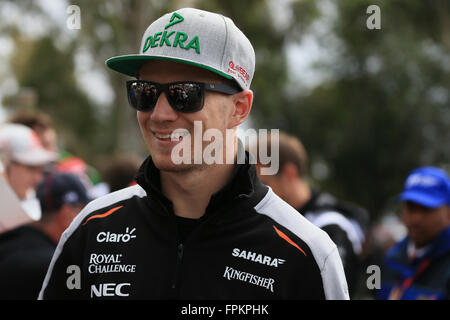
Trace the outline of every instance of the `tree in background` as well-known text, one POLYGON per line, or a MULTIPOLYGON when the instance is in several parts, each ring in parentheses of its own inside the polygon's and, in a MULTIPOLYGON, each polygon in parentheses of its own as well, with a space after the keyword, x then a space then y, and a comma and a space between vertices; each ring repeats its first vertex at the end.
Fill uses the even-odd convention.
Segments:
POLYGON ((328 176, 320 184, 342 197, 359 203, 369 208, 373 219, 394 205, 396 196, 401 189, 405 177, 410 170, 421 165, 449 166, 450 152, 450 97, 448 89, 450 85, 450 1, 412 1, 400 0, 390 1, 354 0, 329 2, 335 11, 335 18, 330 21, 330 29, 319 41, 323 41, 322 48, 331 58, 318 64, 317 68, 327 74, 326 80, 309 92, 304 92, 295 97, 295 103, 286 105, 281 112, 285 117, 287 130, 296 134, 303 140, 313 159, 321 159, 328 167, 328 176), (381 10, 381 29, 370 30, 366 26, 366 9, 373 4, 378 4, 381 10))
MULTIPOLYGON (((73 152, 85 156, 89 155, 95 145, 95 138, 101 128, 96 125, 100 122, 96 115, 96 106, 77 85, 74 73, 73 54, 71 48, 63 49, 57 49, 49 36, 35 41, 29 40, 18 40, 15 53, 27 47, 25 53, 13 55, 12 64, 16 78, 22 88, 31 88, 37 95, 35 105, 29 106, 50 114, 54 120, 54 125, 62 139, 71 148, 73 152), (86 144, 85 141, 93 141, 93 145, 86 144)), ((11 98, 12 107, 24 107, 15 105, 15 99, 11 98)))

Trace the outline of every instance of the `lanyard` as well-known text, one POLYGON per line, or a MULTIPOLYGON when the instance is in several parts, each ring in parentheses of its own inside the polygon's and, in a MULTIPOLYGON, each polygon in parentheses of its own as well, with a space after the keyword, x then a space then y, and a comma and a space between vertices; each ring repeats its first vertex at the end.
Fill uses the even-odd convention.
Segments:
POLYGON ((426 259, 419 265, 415 273, 411 276, 405 279, 402 283, 400 287, 398 286, 394 286, 389 297, 389 300, 399 300, 407 289, 411 286, 414 280, 428 267, 430 263, 430 259, 426 259))

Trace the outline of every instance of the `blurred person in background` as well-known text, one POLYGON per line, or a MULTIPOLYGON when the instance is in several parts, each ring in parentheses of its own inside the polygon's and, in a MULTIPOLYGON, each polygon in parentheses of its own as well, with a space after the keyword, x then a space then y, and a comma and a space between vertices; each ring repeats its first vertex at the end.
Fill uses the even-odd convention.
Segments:
POLYGON ((0 126, 0 157, 4 167, 4 177, 22 203, 22 205, 29 214, 38 219, 41 213, 35 194, 35 188, 42 179, 45 166, 48 165, 57 159, 57 154, 48 150, 44 149, 37 134, 31 129, 23 125, 15 124, 4 124, 0 126))
MULTIPOLYGON (((375 286, 367 284, 368 274, 367 268, 370 266, 382 266, 386 253, 398 242, 404 238, 407 232, 405 227, 398 216, 394 213, 389 212, 377 220, 372 222, 367 231, 361 257, 361 265, 365 268, 366 276, 365 274, 366 281, 360 281, 356 290, 356 299, 369 300, 376 299, 377 291, 375 286)), ((380 279, 376 278, 379 284, 380 279)))
POLYGON ((63 173, 46 173, 44 180, 37 186, 37 196, 39 200, 42 212, 42 216, 40 221, 24 225, 0 234, 0 299, 36 299, 52 256, 62 233, 68 227, 72 220, 90 200, 86 189, 77 175, 63 173))
POLYGON ((33 130, 39 138, 43 147, 48 150, 53 152, 58 153, 58 161, 54 163, 54 169, 58 172, 65 172, 79 175, 85 185, 94 198, 106 194, 105 185, 101 183, 98 170, 85 162, 82 158, 75 156, 66 150, 60 149, 58 145, 58 136, 50 116, 46 113, 34 111, 22 111, 12 115, 7 122, 25 125, 33 130))
POLYGON ((401 207, 401 218, 408 231, 408 235, 387 253, 384 266, 381 273, 382 277, 381 288, 378 292, 378 299, 402 300, 437 299, 450 299, 450 181, 445 171, 435 167, 422 167, 414 170, 409 174, 404 185, 404 189, 399 198, 401 207))
MULTIPOLYGON (((343 263, 349 289, 350 297, 354 296, 356 284, 361 273, 360 256, 365 237, 365 232, 368 221, 368 214, 366 210, 350 203, 339 200, 330 194, 311 187, 307 180, 308 166, 307 152, 299 139, 280 131, 279 136, 279 172, 274 175, 261 175, 261 168, 265 166, 259 161, 257 165, 259 177, 262 182, 272 188, 274 192, 314 224, 326 232, 337 246, 343 263)), ((267 151, 272 150, 270 134, 267 140, 267 151)))
POLYGON ((38 136, 40 140, 43 147, 48 150, 57 153, 58 151, 58 147, 57 134, 54 128, 50 117, 44 113, 27 111, 25 112, 18 112, 8 119, 9 123, 21 124, 26 126, 32 129, 38 136))
POLYGON ((106 162, 104 168, 101 175, 103 180, 108 186, 109 192, 113 192, 136 184, 135 177, 140 167, 142 160, 139 156, 133 155, 128 154, 126 155, 120 155, 113 157, 106 162))

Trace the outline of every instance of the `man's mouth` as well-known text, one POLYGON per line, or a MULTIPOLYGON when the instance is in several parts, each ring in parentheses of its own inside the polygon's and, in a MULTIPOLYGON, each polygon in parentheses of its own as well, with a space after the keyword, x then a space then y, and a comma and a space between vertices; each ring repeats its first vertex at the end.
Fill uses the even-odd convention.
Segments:
POLYGON ((181 141, 185 135, 186 136, 189 135, 189 134, 188 130, 184 129, 177 129, 169 133, 167 132, 164 133, 160 132, 153 132, 154 135, 157 139, 165 141, 181 141))
POLYGON ((154 133, 154 136, 159 139, 164 140, 169 140, 171 138, 171 134, 170 134, 154 133))

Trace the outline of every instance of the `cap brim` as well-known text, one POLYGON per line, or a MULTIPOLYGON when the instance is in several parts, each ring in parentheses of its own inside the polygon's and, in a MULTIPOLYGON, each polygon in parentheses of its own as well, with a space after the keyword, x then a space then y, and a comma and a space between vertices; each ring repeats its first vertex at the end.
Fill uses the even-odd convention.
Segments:
POLYGON ((58 154, 54 152, 51 152, 43 149, 39 149, 27 152, 15 154, 13 155, 13 159, 17 162, 21 164, 32 166, 40 166, 48 164, 58 159, 58 154))
POLYGON ((441 206, 446 202, 445 198, 438 197, 434 197, 424 193, 416 191, 404 191, 399 197, 399 201, 403 202, 406 201, 410 201, 421 205, 429 208, 433 208, 433 209, 441 206))
POLYGON ((183 63, 206 69, 228 79, 233 79, 231 76, 216 69, 210 66, 191 61, 192 60, 161 56, 156 56, 142 55, 136 54, 134 55, 125 55, 113 57, 107 60, 106 61, 106 65, 111 69, 120 73, 133 77, 137 77, 138 72, 142 65, 147 62, 153 60, 171 61, 183 63))

